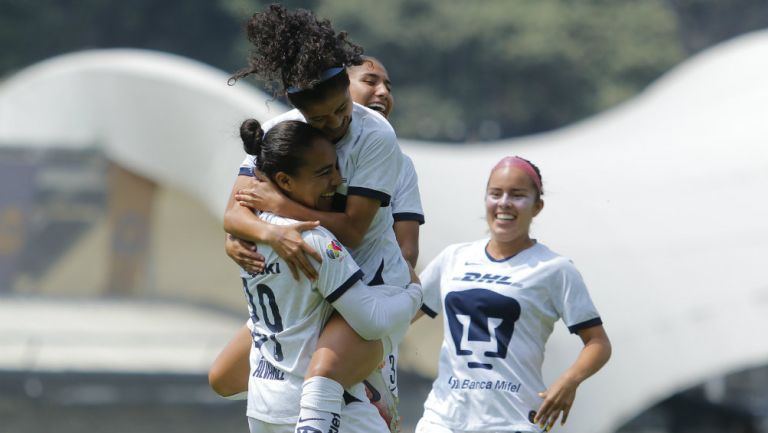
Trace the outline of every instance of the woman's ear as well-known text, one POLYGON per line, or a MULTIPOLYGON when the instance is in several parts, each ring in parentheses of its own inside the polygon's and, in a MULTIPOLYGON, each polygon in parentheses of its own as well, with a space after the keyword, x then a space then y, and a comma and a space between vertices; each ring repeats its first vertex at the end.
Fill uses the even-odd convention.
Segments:
POLYGON ((538 215, 540 213, 544 206, 544 200, 540 198, 539 198, 535 204, 534 205, 534 210, 533 215, 534 217, 538 215))
POLYGON ((274 177, 275 184, 281 189, 287 191, 292 191, 292 187, 293 185, 292 180, 290 176, 283 172, 277 172, 274 177))

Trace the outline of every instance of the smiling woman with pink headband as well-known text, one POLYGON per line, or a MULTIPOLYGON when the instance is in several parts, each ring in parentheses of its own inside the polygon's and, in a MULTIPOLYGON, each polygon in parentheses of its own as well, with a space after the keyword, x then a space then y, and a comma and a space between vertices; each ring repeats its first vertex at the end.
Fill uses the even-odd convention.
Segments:
POLYGON ((580 274, 571 262, 530 237, 530 224, 544 207, 542 178, 539 169, 524 158, 504 157, 491 171, 485 193, 486 220, 490 234, 488 239, 448 246, 425 269, 420 276, 430 317, 443 312, 445 333, 440 355, 439 372, 425 405, 425 412, 416 429, 416 433, 500 432, 539 432, 550 429, 559 418, 565 423, 580 383, 600 369, 610 357, 611 345, 580 274), (559 319, 584 342, 584 347, 571 367, 547 388, 541 374, 545 343, 559 319))

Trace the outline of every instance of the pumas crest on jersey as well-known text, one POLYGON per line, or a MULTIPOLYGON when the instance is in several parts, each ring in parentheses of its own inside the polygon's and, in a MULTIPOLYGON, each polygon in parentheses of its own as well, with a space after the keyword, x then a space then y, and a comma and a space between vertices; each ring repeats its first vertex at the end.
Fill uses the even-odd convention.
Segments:
POLYGON ((344 251, 342 245, 338 241, 334 239, 326 246, 326 250, 325 252, 327 256, 331 259, 336 259, 342 257, 344 251))

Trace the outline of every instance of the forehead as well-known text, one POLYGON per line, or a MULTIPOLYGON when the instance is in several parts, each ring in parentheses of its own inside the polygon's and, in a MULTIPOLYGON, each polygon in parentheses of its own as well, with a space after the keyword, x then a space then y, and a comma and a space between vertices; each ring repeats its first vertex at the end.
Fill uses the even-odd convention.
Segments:
POLYGON ((349 102, 350 98, 348 88, 342 91, 331 94, 323 100, 308 104, 300 110, 306 119, 309 119, 315 117, 321 117, 335 113, 343 104, 349 102))
POLYGON ((487 188, 510 189, 533 189, 534 187, 533 180, 521 169, 511 166, 503 166, 493 171, 490 175, 487 188))
POLYGON ((354 66, 350 68, 350 72, 352 76, 358 77, 365 74, 371 74, 378 75, 383 77, 388 78, 388 73, 384 66, 378 60, 372 59, 365 59, 361 65, 354 66))
POLYGON ((327 139, 318 137, 313 141, 312 145, 304 154, 305 163, 307 167, 313 170, 319 167, 325 166, 329 164, 334 164, 336 160, 336 154, 334 145, 327 139))

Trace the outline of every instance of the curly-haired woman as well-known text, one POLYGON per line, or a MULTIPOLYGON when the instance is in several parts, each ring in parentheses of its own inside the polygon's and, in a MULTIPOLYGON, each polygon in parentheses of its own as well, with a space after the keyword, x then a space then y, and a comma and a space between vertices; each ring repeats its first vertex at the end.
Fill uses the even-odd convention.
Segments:
MULTIPOLYGON (((299 270, 312 277, 318 276, 304 253, 320 261, 320 255, 302 241, 300 231, 314 225, 308 222, 278 227, 260 220, 250 209, 258 209, 302 221, 316 221, 329 230, 347 247, 363 271, 367 285, 384 284, 403 287, 410 282, 409 268, 401 253, 392 230, 393 218, 389 206, 403 160, 393 129, 381 115, 352 102, 348 89, 349 83, 346 66, 362 64, 361 48, 347 40, 346 33, 336 33, 328 20, 320 20, 307 10, 289 10, 273 4, 263 12, 255 14, 248 23, 248 37, 253 46, 248 67, 232 78, 237 79, 253 74, 270 84, 275 95, 285 95, 296 109, 264 123, 264 131, 284 120, 302 120, 322 131, 335 146, 343 182, 333 195, 335 212, 314 210, 290 200, 270 182, 258 181, 248 175, 255 165, 254 157, 247 157, 233 189, 225 216, 225 231, 239 238, 267 244, 282 258, 296 278, 299 270)), ((381 341, 365 341, 340 317, 334 316, 325 327, 309 366, 303 388, 297 431, 307 427, 325 431, 332 427, 320 421, 334 418, 323 414, 339 413, 343 403, 343 390, 365 379, 385 402, 384 413, 393 423, 396 418, 396 350, 385 354, 381 341)), ((402 334, 393 337, 395 347, 402 334)), ((252 378, 250 386, 259 386, 252 378)))

